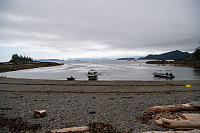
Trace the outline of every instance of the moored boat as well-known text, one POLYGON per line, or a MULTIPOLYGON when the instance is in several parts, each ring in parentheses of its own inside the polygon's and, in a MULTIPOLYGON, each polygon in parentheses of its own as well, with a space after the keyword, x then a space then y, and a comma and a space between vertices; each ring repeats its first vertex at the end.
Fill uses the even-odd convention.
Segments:
POLYGON ((171 73, 166 72, 166 73, 159 72, 155 72, 152 74, 156 77, 167 78, 172 79, 176 77, 170 72, 171 73))
POLYGON ((97 80, 98 78, 98 74, 96 70, 92 69, 90 71, 89 69, 87 76, 88 76, 88 80, 97 80))
POLYGON ((70 77, 68 77, 67 80, 72 81, 76 79, 72 76, 70 77))

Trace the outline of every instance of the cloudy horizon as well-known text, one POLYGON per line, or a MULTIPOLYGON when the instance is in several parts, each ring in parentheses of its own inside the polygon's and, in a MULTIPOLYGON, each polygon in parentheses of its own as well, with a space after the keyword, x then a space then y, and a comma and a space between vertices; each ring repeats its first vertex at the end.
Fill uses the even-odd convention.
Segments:
POLYGON ((200 40, 200 14, 200 0, 194 0, 129 0, 125 1, 121 0, 68 0, 21 0, 17 1, 13 0, 0 0, 0 61, 8 61, 13 53, 29 56, 35 59, 56 58, 60 59, 77 58, 105 58, 139 56, 144 56, 150 54, 157 54, 174 50, 178 50, 192 52, 198 47, 200 40))

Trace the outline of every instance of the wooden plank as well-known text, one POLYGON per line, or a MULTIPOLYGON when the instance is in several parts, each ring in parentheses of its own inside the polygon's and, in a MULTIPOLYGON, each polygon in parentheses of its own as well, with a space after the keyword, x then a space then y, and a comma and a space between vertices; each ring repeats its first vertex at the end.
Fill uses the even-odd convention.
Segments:
POLYGON ((163 118, 159 120, 157 120, 155 121, 156 125, 162 126, 167 128, 182 129, 200 129, 200 121, 196 121, 184 120, 172 120, 164 118, 163 118))
POLYGON ((196 130, 183 131, 154 131, 142 132, 145 133, 200 133, 200 130, 198 130, 194 129, 196 130))
POLYGON ((66 128, 54 130, 49 131, 52 133, 61 133, 74 132, 79 132, 88 131, 89 129, 89 127, 85 126, 81 126, 83 127, 78 127, 66 128))
POLYGON ((188 120, 193 121, 200 121, 200 114, 188 113, 184 113, 186 114, 182 114, 183 117, 188 120))

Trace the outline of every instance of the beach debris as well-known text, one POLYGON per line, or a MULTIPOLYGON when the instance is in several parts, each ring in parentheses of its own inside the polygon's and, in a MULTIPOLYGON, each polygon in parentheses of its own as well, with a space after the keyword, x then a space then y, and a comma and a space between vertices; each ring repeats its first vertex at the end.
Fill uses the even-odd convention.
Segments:
POLYGON ((154 131, 142 132, 145 133, 200 133, 200 130, 194 129, 196 130, 183 131, 154 131))
POLYGON ((100 122, 92 122, 94 123, 89 123, 88 128, 89 126, 89 132, 92 133, 117 133, 116 129, 114 128, 113 127, 111 124, 100 122))
POLYGON ((46 116, 46 110, 39 110, 41 111, 37 110, 34 110, 34 117, 37 118, 41 118, 45 116, 46 116))
POLYGON ((76 127, 66 128, 55 130, 50 130, 49 133, 69 133, 67 132, 72 133, 131 133, 127 130, 121 131, 120 132, 118 131, 114 128, 113 127, 111 124, 100 122, 91 122, 93 123, 89 123, 88 126, 76 127))
POLYGON ((162 118, 158 120, 155 121, 155 124, 161 126, 169 128, 184 129, 193 129, 200 128, 200 114, 190 113, 183 113, 185 114, 180 114, 182 115, 182 119, 176 119, 172 120, 164 118, 162 118))
POLYGON ((161 126, 168 128, 181 129, 199 129, 200 127, 200 121, 182 120, 184 119, 180 120, 172 120, 164 118, 158 120, 157 121, 156 119, 155 124, 161 126))
POLYGON ((67 127, 74 127, 75 125, 76 124, 72 122, 68 122, 70 123, 67 123, 67 127))
POLYGON ((192 111, 196 110, 200 110, 200 102, 198 101, 192 101, 192 102, 184 104, 176 105, 167 105, 157 106, 151 107, 144 112, 157 112, 172 111, 181 111, 188 110, 192 111))
POLYGON ((166 84, 166 85, 173 86, 177 85, 174 83, 169 82, 167 83, 166 84))
POLYGON ((51 130, 50 133, 62 133, 71 132, 69 133, 74 132, 82 132, 90 130, 89 129, 89 127, 87 126, 83 126, 81 127, 76 127, 66 128, 54 130, 51 130))
POLYGON ((96 114, 96 112, 94 111, 90 111, 87 113, 92 114, 96 114))
POLYGON ((145 124, 149 124, 150 122, 150 120, 160 119, 162 118, 173 119, 171 120, 176 119, 185 119, 181 117, 185 117, 183 115, 176 111, 195 111, 200 110, 200 102, 198 101, 191 101, 190 103, 177 105, 167 105, 157 106, 151 107, 149 108, 140 115, 135 118, 140 121, 141 121, 145 124))
POLYGON ((186 84, 186 88, 190 88, 192 86, 190 84, 186 84))
POLYGON ((26 122, 20 117, 15 117, 9 118, 5 116, 0 115, 0 128, 8 128, 9 132, 15 132, 13 133, 22 132, 30 131, 34 132, 38 130, 39 128, 40 130, 42 126, 39 124, 32 124, 28 122, 26 122))
POLYGON ((185 113, 181 115, 184 117, 183 118, 187 120, 194 121, 200 121, 200 114, 190 113, 185 113))
POLYGON ((160 113, 154 112, 145 112, 142 114, 136 117, 137 120, 140 121, 145 124, 150 124, 150 122, 157 119, 157 120, 162 118, 173 119, 180 119, 184 116, 181 116, 181 114, 176 112, 172 112, 167 111, 163 112, 158 112, 160 113))

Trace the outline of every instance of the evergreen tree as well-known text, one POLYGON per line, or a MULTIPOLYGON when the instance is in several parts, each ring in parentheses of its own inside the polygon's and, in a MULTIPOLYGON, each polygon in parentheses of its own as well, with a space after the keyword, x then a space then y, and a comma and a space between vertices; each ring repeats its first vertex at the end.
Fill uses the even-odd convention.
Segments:
POLYGON ((195 53, 194 51, 193 59, 196 60, 200 60, 200 47, 196 48, 195 53))
POLYGON ((13 56, 12 54, 12 57, 10 61, 11 62, 14 64, 18 65, 21 64, 25 64, 33 62, 33 59, 32 58, 27 56, 26 58, 24 55, 24 57, 20 55, 20 57, 18 54, 14 54, 13 56))

